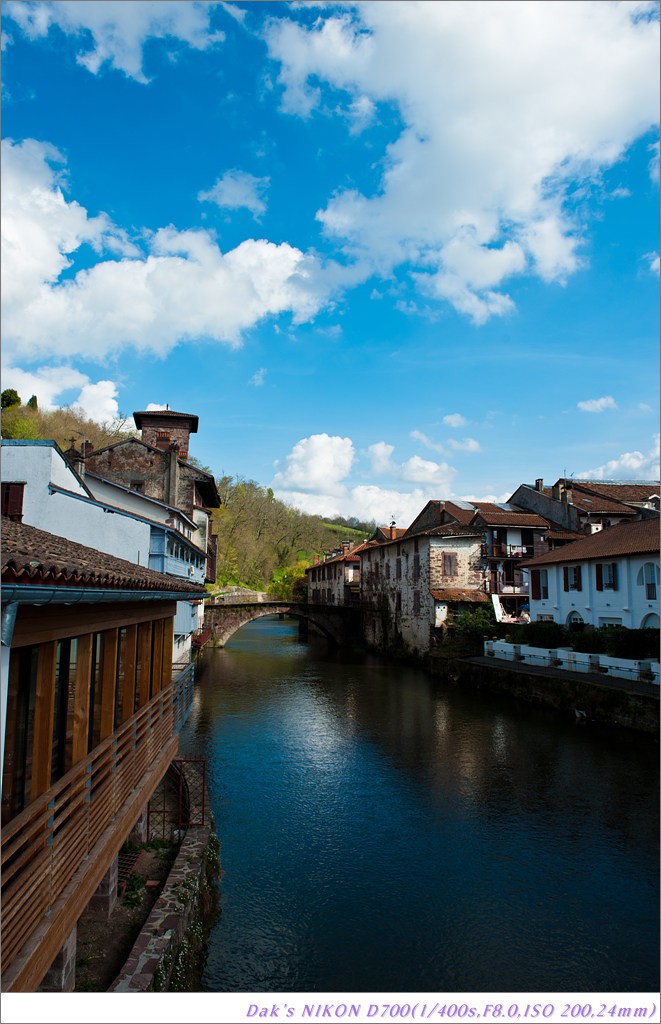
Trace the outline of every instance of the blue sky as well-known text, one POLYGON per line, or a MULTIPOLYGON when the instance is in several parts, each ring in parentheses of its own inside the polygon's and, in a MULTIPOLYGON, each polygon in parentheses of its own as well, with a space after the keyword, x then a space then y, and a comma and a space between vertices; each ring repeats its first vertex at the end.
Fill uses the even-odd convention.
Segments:
POLYGON ((566 475, 647 480, 658 476, 659 108, 659 6, 648 3, 371 2, 354 4, 81 2, 3 3, 3 384, 44 407, 77 404, 100 422, 162 404, 201 417, 191 452, 215 471, 255 480, 303 510, 409 523, 429 498, 506 498, 520 483, 566 475))

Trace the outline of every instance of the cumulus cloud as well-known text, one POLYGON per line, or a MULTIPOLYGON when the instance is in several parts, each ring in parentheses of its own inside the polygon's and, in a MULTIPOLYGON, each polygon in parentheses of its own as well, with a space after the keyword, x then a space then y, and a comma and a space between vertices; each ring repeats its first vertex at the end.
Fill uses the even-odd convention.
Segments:
POLYGON ((73 405, 87 417, 99 423, 111 422, 117 419, 119 414, 119 409, 117 401, 117 388, 113 381, 106 380, 95 383, 86 384, 82 389, 77 399, 73 405))
POLYGON ((3 366, 3 387, 15 388, 25 403, 33 394, 37 397, 39 408, 49 410, 65 405, 69 405, 77 409, 87 417, 99 423, 112 422, 118 418, 117 387, 113 381, 105 380, 93 382, 84 374, 70 366, 42 367, 30 372, 11 366, 3 366))
POLYGON ((379 105, 397 103, 404 124, 400 134, 387 148, 381 180, 370 195, 353 188, 340 189, 317 215, 327 236, 339 240, 347 253, 370 261, 376 271, 385 273, 409 260, 416 285, 427 294, 447 302, 478 325, 513 311, 513 302, 502 287, 516 275, 535 274, 547 282, 563 283, 582 265, 581 244, 587 227, 575 218, 568 200, 568 183, 598 180, 599 173, 622 157, 630 145, 658 123, 658 29, 654 6, 627 3, 437 4, 413 0, 403 3, 367 2, 340 8, 326 4, 314 22, 300 23, 285 17, 270 20, 265 34, 270 54, 278 63, 283 109, 303 118, 329 108, 328 89, 346 98, 346 117, 358 107, 377 117, 379 105))
POLYGON ((367 450, 371 460, 371 470, 376 476, 393 470, 392 454, 394 450, 394 446, 383 442, 378 442, 369 446, 367 450))
POLYGON ((647 260, 650 272, 658 275, 660 272, 660 257, 658 252, 652 252, 645 254, 644 259, 647 260))
POLYGON ((461 440, 450 439, 448 443, 451 448, 456 451, 477 452, 482 451, 479 442, 473 438, 468 437, 461 440))
POLYGON ((280 499, 306 512, 323 515, 352 515, 384 522, 393 519, 406 527, 430 498, 451 493, 455 470, 445 463, 439 463, 414 456, 398 464, 392 457, 394 447, 386 442, 375 442, 361 453, 369 460, 368 473, 376 474, 389 473, 395 481, 416 486, 401 491, 397 486, 383 487, 373 484, 355 484, 353 477, 358 459, 351 439, 320 434, 301 439, 282 463, 277 462, 272 486, 280 499))
POLYGON ((282 467, 276 462, 276 473, 274 479, 274 487, 284 491, 311 493, 317 492, 330 495, 340 495, 345 493, 346 488, 343 482, 351 470, 356 452, 349 437, 330 436, 324 432, 301 439, 287 456, 282 467))
POLYGON ((443 417, 443 423, 453 428, 458 428, 467 425, 468 421, 465 417, 458 413, 451 414, 448 414, 443 417))
POLYGON ((54 25, 65 33, 76 37, 80 42, 76 61, 96 75, 106 64, 142 84, 148 81, 143 69, 143 49, 146 42, 154 38, 178 41, 200 51, 225 39, 224 33, 210 31, 210 16, 213 3, 185 0, 169 0, 162 2, 147 0, 133 0, 129 3, 118 0, 57 0, 57 2, 12 2, 4 4, 3 17, 12 19, 30 39, 45 37, 54 25))
POLYGON ((604 464, 595 468, 584 470, 576 475, 581 478, 598 480, 607 479, 635 479, 658 480, 660 473, 660 435, 656 434, 653 438, 653 445, 646 454, 639 451, 626 452, 604 464))
POLYGON ((580 401, 576 404, 578 408, 585 412, 592 413, 600 413, 607 409, 612 409, 617 408, 617 404, 612 396, 605 396, 595 399, 580 401))
POLYGON ((244 332, 265 317, 289 312, 297 324, 312 319, 328 297, 328 290, 347 282, 357 272, 330 268, 327 275, 316 259, 285 243, 275 244, 263 239, 247 239, 225 254, 207 232, 162 228, 149 237, 144 255, 105 216, 91 217, 77 202, 66 200, 61 184, 60 155, 49 145, 31 140, 16 145, 9 140, 3 143, 2 238, 4 351, 10 361, 33 361, 44 355, 68 358, 79 353, 98 361, 129 346, 163 356, 182 339, 202 338, 238 345, 244 332), (71 273, 72 256, 86 241, 102 254, 120 252, 122 259, 102 258, 92 267, 71 273))
POLYGON ((252 212, 256 219, 266 212, 266 205, 264 198, 270 182, 268 177, 256 177, 249 173, 236 169, 227 171, 209 191, 201 191, 198 195, 198 200, 212 202, 222 208, 233 209, 246 208, 252 212))

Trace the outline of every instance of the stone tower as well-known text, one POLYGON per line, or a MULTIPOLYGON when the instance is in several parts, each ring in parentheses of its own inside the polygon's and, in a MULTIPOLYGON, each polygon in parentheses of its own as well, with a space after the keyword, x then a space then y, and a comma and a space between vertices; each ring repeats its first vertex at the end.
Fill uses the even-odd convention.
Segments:
POLYGON ((197 416, 165 409, 158 410, 134 412, 133 416, 137 429, 141 430, 142 440, 146 443, 163 450, 169 450, 175 446, 179 457, 184 461, 188 461, 190 433, 197 433, 199 420, 197 416))

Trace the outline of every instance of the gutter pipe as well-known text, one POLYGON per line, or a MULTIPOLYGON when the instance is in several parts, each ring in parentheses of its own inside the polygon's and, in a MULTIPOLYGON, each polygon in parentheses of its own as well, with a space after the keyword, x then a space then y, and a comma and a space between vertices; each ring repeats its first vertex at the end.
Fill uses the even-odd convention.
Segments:
MULTIPOLYGON (((16 603, 27 603, 37 605, 52 604, 105 603, 133 601, 146 601, 165 600, 180 601, 203 600, 206 592, 194 593, 184 591, 108 590, 110 589, 83 587, 51 587, 43 585, 3 584, 2 591, 2 636, 5 643, 5 615, 11 615, 11 608, 16 609, 16 603)), ((15 609, 12 615, 15 621, 16 613, 15 609)))

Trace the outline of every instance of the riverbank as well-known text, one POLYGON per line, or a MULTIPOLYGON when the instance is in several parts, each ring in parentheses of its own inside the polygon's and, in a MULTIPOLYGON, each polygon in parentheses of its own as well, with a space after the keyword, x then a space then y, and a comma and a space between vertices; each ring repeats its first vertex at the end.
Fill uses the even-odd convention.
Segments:
POLYGON ((528 665, 520 668, 510 661, 465 654, 459 655, 438 650, 429 654, 424 661, 424 667, 431 675, 442 678, 445 682, 464 687, 484 688, 532 703, 543 704, 585 722, 591 722, 622 727, 657 737, 659 732, 659 688, 647 682, 607 679, 597 674, 568 672, 554 673, 552 669, 528 665))

